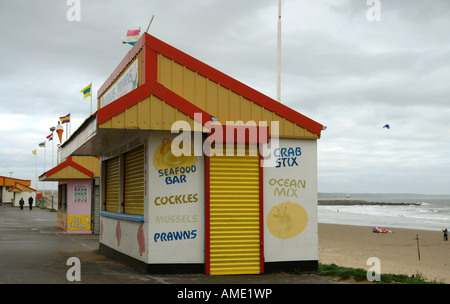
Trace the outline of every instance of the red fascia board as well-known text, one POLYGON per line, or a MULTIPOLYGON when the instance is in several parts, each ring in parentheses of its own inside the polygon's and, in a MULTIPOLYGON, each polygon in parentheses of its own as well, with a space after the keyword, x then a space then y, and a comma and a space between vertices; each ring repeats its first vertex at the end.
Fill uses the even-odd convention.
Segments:
POLYGON ((170 90, 156 82, 152 81, 151 82, 145 83, 139 87, 116 100, 98 110, 97 119, 97 124, 99 125, 107 121, 113 117, 121 113, 127 109, 148 97, 153 95, 185 114, 194 119, 194 113, 202 113, 202 125, 204 125, 211 119, 211 115, 170 90))
POLYGON ((52 175, 69 166, 70 166, 84 174, 92 178, 93 176, 93 172, 73 161, 71 156, 69 156, 66 160, 55 167, 46 172, 46 177, 50 177, 52 175))
POLYGON ((223 86, 267 109, 306 129, 315 134, 320 136, 323 125, 305 116, 269 97, 255 90, 248 86, 225 74, 183 52, 160 40, 150 35, 145 34, 148 40, 147 45, 152 49, 168 58, 173 60, 178 63, 223 86))

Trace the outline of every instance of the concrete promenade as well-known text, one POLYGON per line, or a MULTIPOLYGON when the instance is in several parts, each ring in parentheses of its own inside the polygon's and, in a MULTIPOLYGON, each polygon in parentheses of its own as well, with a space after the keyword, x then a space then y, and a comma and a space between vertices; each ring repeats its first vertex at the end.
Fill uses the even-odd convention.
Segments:
POLYGON ((227 276, 208 276, 200 274, 186 275, 151 275, 141 273, 128 266, 106 257, 98 251, 99 235, 78 235, 68 234, 63 230, 57 227, 57 213, 35 207, 30 211, 27 206, 23 210, 4 204, 0 206, 0 284, 334 284, 339 282, 332 279, 309 274, 305 275, 289 274, 274 274, 227 276), (70 257, 77 257, 80 261, 80 281, 68 281, 67 274, 73 264, 66 265, 70 257))

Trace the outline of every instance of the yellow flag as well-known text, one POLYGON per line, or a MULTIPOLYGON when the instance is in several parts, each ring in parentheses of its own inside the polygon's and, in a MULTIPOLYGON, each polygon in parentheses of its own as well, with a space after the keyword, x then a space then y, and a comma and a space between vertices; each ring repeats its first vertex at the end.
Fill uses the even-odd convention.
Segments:
POLYGON ((86 87, 81 90, 80 92, 84 94, 84 100, 87 97, 91 96, 91 89, 92 83, 90 84, 86 87))

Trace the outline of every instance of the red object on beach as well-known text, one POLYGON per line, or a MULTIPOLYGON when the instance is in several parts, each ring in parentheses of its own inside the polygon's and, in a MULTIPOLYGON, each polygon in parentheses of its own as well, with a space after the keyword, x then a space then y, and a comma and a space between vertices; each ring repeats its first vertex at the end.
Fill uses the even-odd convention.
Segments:
POLYGON ((391 233, 393 232, 389 229, 385 228, 381 229, 380 227, 374 227, 373 230, 374 233, 391 233))

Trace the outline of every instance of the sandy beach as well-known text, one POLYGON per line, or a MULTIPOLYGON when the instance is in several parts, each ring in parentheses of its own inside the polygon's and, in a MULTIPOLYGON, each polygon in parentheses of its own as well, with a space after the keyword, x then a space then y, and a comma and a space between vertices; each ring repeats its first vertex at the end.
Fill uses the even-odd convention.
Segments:
POLYGON ((326 224, 319 224, 319 262, 326 264, 333 263, 340 266, 367 269, 371 267, 366 265, 368 258, 373 257, 379 258, 381 263, 381 273, 387 273, 413 275, 420 274, 426 279, 450 284, 450 241, 444 241, 442 231, 434 231, 416 230, 392 228, 392 233, 383 234, 372 232, 372 227, 353 226, 326 224), (420 261, 418 255, 416 234, 419 238, 420 261))

